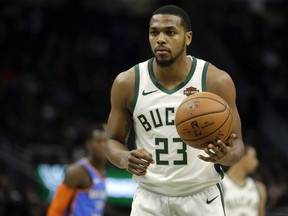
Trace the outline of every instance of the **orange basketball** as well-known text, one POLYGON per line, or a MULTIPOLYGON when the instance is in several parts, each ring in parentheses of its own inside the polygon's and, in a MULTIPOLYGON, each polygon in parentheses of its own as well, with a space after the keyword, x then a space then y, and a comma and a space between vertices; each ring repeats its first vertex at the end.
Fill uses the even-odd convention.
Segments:
POLYGON ((184 99, 177 109, 175 117, 175 125, 178 133, 180 137, 186 144, 190 146, 198 149, 202 149, 210 143, 214 143, 219 139, 225 142, 229 136, 231 132, 232 128, 232 114, 229 107, 227 103, 224 99, 217 95, 213 93, 209 92, 202 92, 193 94, 184 99))

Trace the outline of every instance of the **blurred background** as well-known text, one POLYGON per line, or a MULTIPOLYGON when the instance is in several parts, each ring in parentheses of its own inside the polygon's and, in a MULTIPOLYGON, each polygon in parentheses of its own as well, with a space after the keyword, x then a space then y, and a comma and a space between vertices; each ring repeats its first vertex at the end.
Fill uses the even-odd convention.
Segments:
MULTIPOLYGON (((83 133, 86 126, 95 122, 106 122, 110 108, 110 88, 115 77, 121 72, 151 57, 151 53, 148 40, 148 24, 151 13, 160 6, 167 4, 175 4, 184 8, 192 19, 193 41, 188 51, 191 55, 207 60, 230 74, 235 82, 237 93, 237 102, 242 121, 244 141, 256 147, 260 164, 255 177, 265 183, 268 192, 267 215, 288 215, 288 195, 287 191, 288 181, 288 75, 288 0, 181 0, 175 1, 159 0, 0 0, 0 216, 44 216, 49 200, 44 183, 38 179, 41 175, 40 166, 49 164, 48 173, 56 170, 56 178, 60 178, 55 166, 71 163, 83 153, 83 133)), ((129 205, 124 205, 118 202, 108 202, 106 215, 129 215, 129 205)))

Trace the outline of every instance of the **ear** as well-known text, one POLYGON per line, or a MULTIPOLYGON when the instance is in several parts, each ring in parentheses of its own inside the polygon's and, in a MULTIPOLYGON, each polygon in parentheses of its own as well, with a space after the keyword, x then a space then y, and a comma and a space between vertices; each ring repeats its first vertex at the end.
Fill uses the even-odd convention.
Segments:
POLYGON ((192 40, 193 33, 194 32, 190 31, 186 33, 186 46, 189 46, 191 44, 192 40))
POLYGON ((89 139, 87 139, 85 143, 86 148, 89 152, 91 149, 91 144, 89 143, 91 143, 89 139))

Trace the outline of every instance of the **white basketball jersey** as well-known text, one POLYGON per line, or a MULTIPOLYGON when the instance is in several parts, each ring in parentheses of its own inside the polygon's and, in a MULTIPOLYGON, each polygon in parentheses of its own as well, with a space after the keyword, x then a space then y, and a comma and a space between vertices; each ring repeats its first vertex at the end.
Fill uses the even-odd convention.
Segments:
POLYGON ((259 192, 257 186, 255 182, 252 178, 248 177, 246 180, 245 185, 241 187, 234 182, 226 175, 225 175, 224 179, 223 179, 221 184, 223 188, 225 208, 226 214, 228 216, 257 216, 259 215, 258 210, 258 208, 260 200, 259 192))
POLYGON ((185 144, 179 137, 174 124, 175 114, 178 106, 187 96, 185 95, 192 93, 206 91, 206 76, 209 63, 191 56, 189 56, 192 60, 192 67, 186 79, 171 91, 158 83, 153 72, 152 64, 153 58, 135 66, 135 84, 134 97, 131 109, 133 116, 133 121, 135 133, 135 140, 137 148, 143 148, 152 154, 155 164, 150 164, 146 176, 138 176, 134 175, 134 179, 138 182, 140 186, 149 191, 163 195, 176 196, 187 196, 220 182, 223 173, 219 165, 208 162, 204 162, 197 157, 199 154, 206 155, 204 151, 195 149, 185 144))

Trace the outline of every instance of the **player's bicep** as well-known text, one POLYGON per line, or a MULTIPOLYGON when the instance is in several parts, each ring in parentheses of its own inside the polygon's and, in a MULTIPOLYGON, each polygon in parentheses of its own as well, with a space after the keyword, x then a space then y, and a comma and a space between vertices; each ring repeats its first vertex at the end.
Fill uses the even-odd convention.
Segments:
POLYGON ((63 182, 66 185, 70 188, 72 189, 76 189, 80 187, 82 185, 83 177, 85 174, 85 172, 81 165, 77 164, 73 164, 69 166, 68 166, 65 171, 65 174, 63 182))
POLYGON ((65 211, 68 207, 71 201, 74 194, 74 190, 67 186, 67 185, 63 183, 59 185, 56 191, 53 199, 48 209, 47 210, 47 216, 59 216, 63 215, 65 211))
POLYGON ((132 117, 130 112, 128 108, 130 99, 132 97, 131 92, 133 92, 131 85, 131 81, 127 81, 131 78, 125 73, 123 73, 118 75, 114 82, 112 86, 111 93, 111 110, 109 115, 107 128, 108 134, 108 139, 114 139, 122 143, 125 143, 131 127, 132 123, 132 117))
POLYGON ((259 209, 259 214, 260 216, 264 216, 265 214, 265 208, 267 201, 267 195, 266 186, 261 182, 257 181, 256 183, 258 188, 260 198, 259 209))
POLYGON ((207 86, 208 90, 222 97, 228 104, 231 110, 233 118, 233 127, 232 132, 236 133, 236 134, 238 138, 242 138, 241 131, 241 122, 239 114, 236 103, 236 89, 233 81, 230 75, 225 72, 220 70, 213 66, 211 66, 211 70, 209 70, 207 82, 207 86))
POLYGON ((221 92, 223 98, 225 99, 229 106, 231 110, 233 118, 233 127, 232 132, 236 133, 237 137, 238 138, 242 139, 241 125, 241 121, 239 113, 237 108, 236 101, 236 89, 234 83, 231 78, 230 76, 225 76, 227 77, 223 79, 223 89, 221 92))
POLYGON ((112 108, 108 119, 108 125, 107 129, 108 133, 108 139, 111 140, 111 139, 116 140, 122 143, 126 143, 126 140, 127 138, 132 124, 130 118, 130 114, 123 110, 119 110, 114 108, 112 108))

